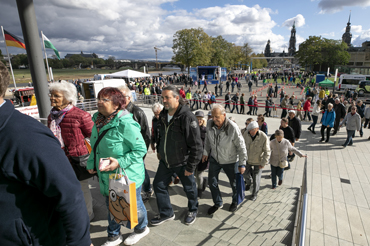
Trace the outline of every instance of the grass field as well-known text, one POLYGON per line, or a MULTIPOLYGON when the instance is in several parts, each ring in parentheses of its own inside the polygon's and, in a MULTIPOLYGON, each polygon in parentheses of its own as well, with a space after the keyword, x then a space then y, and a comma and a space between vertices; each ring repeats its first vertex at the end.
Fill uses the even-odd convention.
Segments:
MULTIPOLYGON (((95 74, 107 74, 119 71, 120 70, 113 70, 95 69, 91 70, 85 69, 53 69, 54 81, 61 80, 65 80, 80 79, 84 79, 93 78, 95 74)), ((17 83, 27 83, 32 81, 30 71, 29 69, 15 69, 13 70, 16 82, 17 83)), ((48 76, 45 69, 45 72, 48 79, 48 76)))

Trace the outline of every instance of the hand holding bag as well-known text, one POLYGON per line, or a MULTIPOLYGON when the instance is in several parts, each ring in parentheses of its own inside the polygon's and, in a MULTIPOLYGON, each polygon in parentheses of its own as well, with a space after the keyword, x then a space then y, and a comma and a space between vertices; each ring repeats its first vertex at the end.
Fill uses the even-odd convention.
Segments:
POLYGON ((136 187, 135 182, 130 181, 124 169, 118 168, 117 169, 116 173, 109 175, 109 208, 111 219, 114 219, 117 224, 123 225, 131 229, 138 225, 137 200, 136 193, 136 187), (124 174, 121 174, 123 170, 124 174))

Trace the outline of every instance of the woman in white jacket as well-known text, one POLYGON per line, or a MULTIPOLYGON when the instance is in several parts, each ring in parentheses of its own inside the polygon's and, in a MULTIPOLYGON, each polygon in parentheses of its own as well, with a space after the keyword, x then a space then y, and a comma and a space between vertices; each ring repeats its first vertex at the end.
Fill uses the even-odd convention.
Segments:
POLYGON ((319 115, 320 114, 322 105, 321 100, 317 100, 314 106, 312 113, 313 122, 308 128, 308 130, 312 132, 314 134, 316 134, 315 130, 315 126, 317 123, 319 115))
POLYGON ((270 156, 271 171, 272 185, 272 189, 276 189, 276 176, 278 176, 279 180, 278 185, 281 185, 283 181, 283 176, 284 168, 280 168, 280 163, 287 162, 287 156, 289 151, 290 151, 296 154, 300 157, 307 157, 307 155, 303 155, 300 151, 291 145, 290 141, 284 138, 284 132, 281 130, 276 130, 275 133, 275 139, 270 142, 271 155, 270 156))

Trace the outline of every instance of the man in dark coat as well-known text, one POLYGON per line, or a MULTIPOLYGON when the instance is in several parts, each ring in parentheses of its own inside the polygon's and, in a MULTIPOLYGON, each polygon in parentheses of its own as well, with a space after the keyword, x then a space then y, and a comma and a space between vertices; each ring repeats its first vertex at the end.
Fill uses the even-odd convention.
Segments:
POLYGON ((89 229, 89 219, 82 190, 70 163, 61 147, 60 143, 49 129, 34 119, 17 111, 9 100, 4 100, 4 96, 9 84, 9 74, 7 68, 0 62, 0 177, 0 245, 24 245, 87 246, 91 245, 89 229))
POLYGON ((340 122, 343 120, 346 114, 345 106, 341 103, 339 98, 336 98, 335 100, 334 109, 336 117, 335 119, 334 126, 334 131, 332 135, 334 136, 337 132, 338 131, 340 122))

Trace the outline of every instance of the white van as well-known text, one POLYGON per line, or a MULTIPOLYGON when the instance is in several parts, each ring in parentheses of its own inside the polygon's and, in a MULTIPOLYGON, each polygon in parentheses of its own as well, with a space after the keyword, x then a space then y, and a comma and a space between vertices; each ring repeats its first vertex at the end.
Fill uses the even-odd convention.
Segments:
POLYGON ((348 89, 355 90, 358 86, 360 81, 365 80, 370 80, 370 75, 358 75, 346 74, 342 74, 339 79, 339 82, 337 87, 335 88, 338 90, 343 90, 348 89))
POLYGON ((118 87, 126 84, 125 80, 121 79, 104 79, 106 80, 89 81, 83 82, 82 85, 85 99, 92 99, 96 98, 101 89, 107 87, 118 87))

